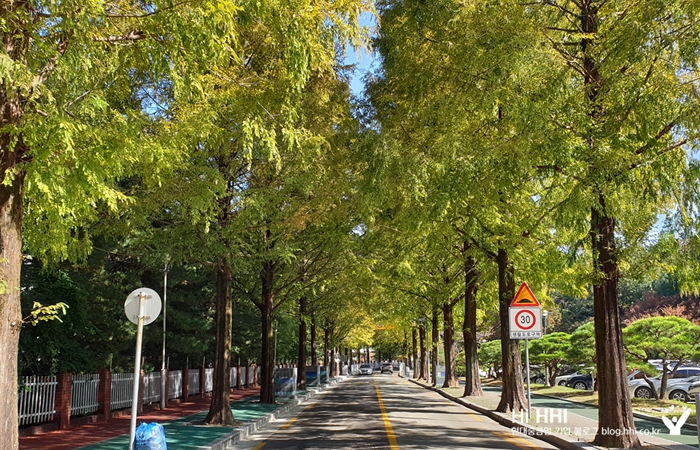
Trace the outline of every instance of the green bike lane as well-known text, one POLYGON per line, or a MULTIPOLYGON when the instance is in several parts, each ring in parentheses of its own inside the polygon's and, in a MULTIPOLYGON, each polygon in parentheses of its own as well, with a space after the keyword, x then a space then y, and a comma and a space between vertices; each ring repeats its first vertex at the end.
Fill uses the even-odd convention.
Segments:
MULTIPOLYGON (((597 431, 598 417, 598 408, 554 397, 535 394, 531 394, 531 408, 540 408, 540 424, 537 423, 537 410, 533 411, 530 425, 546 431, 568 436, 575 440, 592 441, 597 431), (559 410, 566 410, 566 414, 563 418, 559 410), (555 417, 544 417, 555 413, 555 417)), ((649 443, 663 446, 661 439, 698 448, 697 432, 683 428, 680 435, 670 435, 668 429, 663 423, 643 418, 634 417, 636 432, 642 440, 649 443)), ((500 387, 487 386, 483 388, 485 392, 500 395, 500 387)), ((672 420, 681 416, 681 411, 667 417, 672 420)), ((694 405, 688 404, 688 408, 694 408, 694 405)), ((517 414, 514 419, 521 421, 517 414)))
MULTIPOLYGON (((259 404, 259 396, 254 396, 246 399, 231 403, 231 408, 238 426, 232 427, 223 427, 207 426, 202 423, 207 414, 207 410, 202 412, 174 420, 160 423, 164 428, 168 450, 190 450, 197 449, 225 436, 236 430, 273 412, 295 399, 277 397, 277 404, 259 404)), ((83 450, 123 450, 129 448, 129 433, 103 442, 82 447, 75 447, 83 450)))

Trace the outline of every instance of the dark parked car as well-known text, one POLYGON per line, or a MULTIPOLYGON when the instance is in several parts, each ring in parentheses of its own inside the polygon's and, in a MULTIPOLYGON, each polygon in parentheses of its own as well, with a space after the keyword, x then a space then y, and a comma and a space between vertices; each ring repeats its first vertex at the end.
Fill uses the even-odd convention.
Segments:
POLYGON ((544 373, 538 372, 531 372, 530 375, 530 379, 531 383, 538 384, 545 384, 546 378, 544 373))
POLYGON ((574 389, 585 390, 593 390, 593 377, 589 374, 585 375, 578 375, 571 378, 567 381, 567 386, 574 389))

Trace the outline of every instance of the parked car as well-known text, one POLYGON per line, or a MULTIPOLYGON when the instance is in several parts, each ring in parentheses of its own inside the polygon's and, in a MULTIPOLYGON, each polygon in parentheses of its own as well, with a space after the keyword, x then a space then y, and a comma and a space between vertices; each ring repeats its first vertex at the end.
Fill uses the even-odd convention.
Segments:
POLYGON ((545 374, 540 372, 534 372, 536 373, 531 373, 530 376, 531 383, 538 384, 545 384, 546 378, 545 374))
MULTIPOLYGON (((568 369, 555 378, 555 385, 562 386, 567 386, 568 381, 573 377, 587 375, 582 371, 585 369, 580 368, 578 369, 568 369)), ((584 370, 590 371, 593 368, 588 368, 584 370)))
POLYGON ((566 386, 574 389, 585 390, 593 390, 593 378, 591 374, 583 374, 581 375, 577 375, 570 378, 567 382, 566 386))
MULTIPOLYGON (((667 383, 668 399, 686 402, 694 399, 694 395, 689 392, 690 386, 695 382, 700 382, 700 374, 694 377, 678 378, 668 378, 667 383)), ((630 382, 628 386, 630 394, 635 397, 648 399, 653 398, 652 391, 645 379, 638 379, 630 382)), ((654 377, 649 379, 658 393, 661 385, 661 377, 654 377)))
POLYGON ((392 374, 393 374, 393 367, 391 363, 382 363, 380 366, 380 373, 384 373, 386 372, 392 374))
POLYGON ((700 395, 700 379, 696 378, 694 378, 696 381, 691 382, 688 389, 688 394, 690 398, 694 401, 695 400, 695 396, 700 395))
POLYGON ((359 368, 359 374, 362 375, 373 375, 374 372, 372 367, 370 364, 364 363, 366 364, 361 364, 359 368))

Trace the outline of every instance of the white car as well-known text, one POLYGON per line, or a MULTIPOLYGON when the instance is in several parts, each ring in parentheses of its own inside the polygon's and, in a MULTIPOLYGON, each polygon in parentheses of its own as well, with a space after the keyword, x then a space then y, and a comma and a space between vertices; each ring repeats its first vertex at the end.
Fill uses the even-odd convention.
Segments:
POLYGON ((361 364, 359 368, 359 374, 362 375, 373 375, 373 369, 371 365, 369 364, 361 364))
MULTIPOLYGON (((687 402, 694 399, 693 393, 689 392, 690 385, 696 382, 700 382, 700 376, 686 378, 671 378, 667 380, 667 390, 669 399, 687 402)), ((652 391, 647 382, 643 379, 637 379, 629 382, 628 387, 631 396, 639 398, 652 398, 652 391)), ((649 378, 657 392, 660 389, 661 381, 660 377, 649 378)))

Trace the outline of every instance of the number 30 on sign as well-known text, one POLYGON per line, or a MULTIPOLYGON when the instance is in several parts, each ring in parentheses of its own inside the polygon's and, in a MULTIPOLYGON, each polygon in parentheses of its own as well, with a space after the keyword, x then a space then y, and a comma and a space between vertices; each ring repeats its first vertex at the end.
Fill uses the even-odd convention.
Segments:
POLYGON ((509 308, 510 326, 510 339, 527 339, 542 338, 542 324, 541 309, 537 307, 523 308, 509 308))

